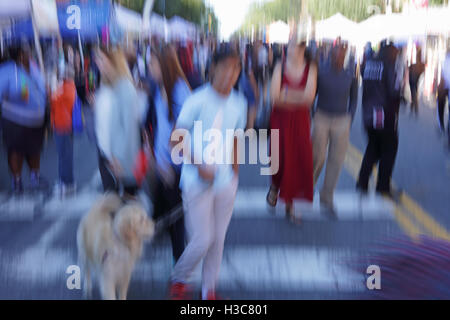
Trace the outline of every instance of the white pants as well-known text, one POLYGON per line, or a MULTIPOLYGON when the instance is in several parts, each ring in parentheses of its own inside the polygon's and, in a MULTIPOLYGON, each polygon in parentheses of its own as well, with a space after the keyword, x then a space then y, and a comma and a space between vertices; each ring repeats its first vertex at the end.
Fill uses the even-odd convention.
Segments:
POLYGON ((220 190, 209 189, 200 191, 196 190, 190 190, 187 192, 183 192, 183 203, 185 210, 185 221, 188 240, 188 244, 179 260, 175 266, 172 275, 172 281, 186 283, 193 272, 203 258, 202 281, 202 296, 204 300, 209 292, 215 290, 215 286, 218 280, 220 268, 222 260, 225 237, 232 215, 238 184, 238 177, 234 176, 232 182, 227 186, 220 190))

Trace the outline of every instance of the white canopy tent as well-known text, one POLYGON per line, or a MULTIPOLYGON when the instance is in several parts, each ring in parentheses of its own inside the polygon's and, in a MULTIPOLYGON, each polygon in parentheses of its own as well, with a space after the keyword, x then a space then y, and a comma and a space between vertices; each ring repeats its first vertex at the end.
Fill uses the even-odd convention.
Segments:
POLYGON ((316 38, 321 39, 335 39, 340 36, 342 39, 350 41, 354 38, 356 33, 360 32, 358 29, 358 24, 339 13, 338 13, 328 18, 317 22, 316 23, 315 28, 315 32, 316 38))
MULTIPOLYGON (((12 1, 0 1, 0 33, 2 32, 1 28, 9 28, 15 19, 17 20, 31 18, 33 26, 34 38, 40 66, 43 71, 43 60, 39 40, 39 34, 44 35, 51 35, 49 34, 59 35, 59 25, 56 4, 55 0, 16 0, 12 1)), ((3 53, 3 44, 2 42, 1 48, 3 53)), ((3 38, 1 36, 0 40, 3 42, 3 38)))
POLYGON ((366 20, 359 23, 358 28, 359 31, 357 35, 354 39, 355 41, 360 43, 366 41, 378 42, 384 39, 402 39, 410 37, 421 37, 426 35, 426 19, 418 19, 414 15, 398 14, 388 14, 386 15, 376 15, 371 17, 366 20))
POLYGON ((169 31, 171 39, 175 39, 184 40, 192 39, 195 37, 197 28, 194 24, 185 20, 178 16, 173 16, 169 21, 169 31))
POLYGON ((153 13, 150 18, 150 31, 152 35, 156 35, 160 37, 161 38, 165 38, 165 26, 166 22, 164 18, 161 16, 155 13, 153 13))
POLYGON ((115 12, 118 24, 127 32, 132 33, 137 33, 139 34, 145 31, 143 28, 143 20, 141 15, 135 12, 120 5, 115 5, 115 12))
POLYGON ((269 37, 268 37, 270 42, 273 43, 281 43, 285 44, 288 43, 289 39, 290 29, 288 25, 282 21, 278 21, 271 24, 270 24, 268 33, 269 37))
POLYGON ((0 20, 14 18, 28 17, 31 11, 31 4, 30 0, 15 0, 13 1, 0 1, 0 20))

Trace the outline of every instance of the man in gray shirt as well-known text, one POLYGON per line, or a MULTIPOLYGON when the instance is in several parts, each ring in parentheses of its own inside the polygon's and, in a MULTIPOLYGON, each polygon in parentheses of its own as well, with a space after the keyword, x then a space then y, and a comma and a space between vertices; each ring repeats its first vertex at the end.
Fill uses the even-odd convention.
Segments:
POLYGON ((353 68, 344 68, 344 62, 347 51, 347 45, 342 42, 332 49, 330 62, 319 66, 317 89, 317 110, 314 116, 312 139, 313 145, 314 177, 314 183, 316 185, 326 159, 327 165, 324 183, 320 193, 320 199, 321 207, 334 218, 336 218, 336 214, 333 200, 335 188, 342 168, 349 143, 349 137, 351 124, 357 107, 358 89, 358 82, 353 68))

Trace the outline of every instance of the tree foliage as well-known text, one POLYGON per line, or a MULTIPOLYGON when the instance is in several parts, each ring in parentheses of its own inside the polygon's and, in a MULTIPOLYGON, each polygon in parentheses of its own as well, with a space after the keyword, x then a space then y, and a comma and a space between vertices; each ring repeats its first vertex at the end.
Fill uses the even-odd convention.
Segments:
MULTIPOLYGON (((253 25, 257 31, 258 28, 268 23, 279 20, 286 22, 299 16, 301 11, 302 1, 307 1, 307 11, 316 21, 325 19, 339 12, 348 18, 354 21, 359 22, 366 19, 373 14, 377 12, 377 7, 380 13, 385 13, 385 9, 386 0, 273 0, 262 4, 258 3, 252 5, 240 31, 249 30, 253 25)), ((401 11, 404 0, 391 0, 393 12, 401 11)), ((441 5, 448 2, 445 0, 429 0, 429 6, 441 5)))
MULTIPOLYGON (((175 16, 179 16, 184 19, 201 26, 204 31, 208 30, 209 15, 211 15, 211 31, 216 35, 218 27, 218 21, 212 9, 206 6, 204 0, 155 0, 153 11, 160 15, 164 15, 169 19, 175 16)), ((137 12, 142 13, 145 2, 145 0, 118 0, 117 2, 126 7, 137 12)))

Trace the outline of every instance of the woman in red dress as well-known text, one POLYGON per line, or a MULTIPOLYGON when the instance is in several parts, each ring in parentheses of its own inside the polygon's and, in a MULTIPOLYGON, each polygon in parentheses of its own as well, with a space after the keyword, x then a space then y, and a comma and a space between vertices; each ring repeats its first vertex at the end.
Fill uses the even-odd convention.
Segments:
POLYGON ((273 108, 270 123, 271 130, 279 129, 279 171, 272 176, 272 183, 267 196, 267 202, 273 207, 277 204, 278 195, 286 204, 286 216, 289 220, 294 221, 293 203, 294 199, 313 201, 313 162, 310 123, 310 110, 315 97, 317 80, 317 65, 305 55, 306 42, 297 43, 297 39, 292 39, 289 44, 286 58, 275 67, 271 84, 271 93, 273 108))

